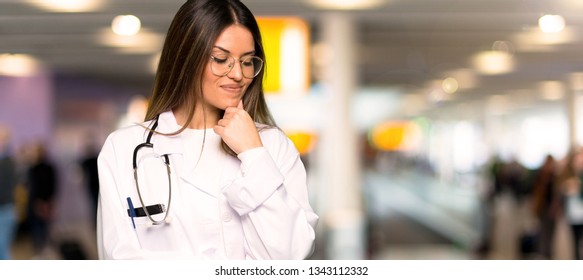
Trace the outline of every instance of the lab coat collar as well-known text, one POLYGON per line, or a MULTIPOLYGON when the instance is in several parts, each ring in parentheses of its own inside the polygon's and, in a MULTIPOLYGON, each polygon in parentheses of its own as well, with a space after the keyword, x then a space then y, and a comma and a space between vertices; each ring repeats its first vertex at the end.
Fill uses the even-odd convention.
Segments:
MULTIPOLYGON (((171 154, 182 154, 182 138, 180 134, 176 135, 167 136, 154 133, 152 139, 153 146, 154 152, 160 155, 171 154)), ((181 127, 177 124, 176 120, 172 111, 167 111, 159 115, 158 124, 156 131, 163 133, 172 133, 178 131, 181 127)))

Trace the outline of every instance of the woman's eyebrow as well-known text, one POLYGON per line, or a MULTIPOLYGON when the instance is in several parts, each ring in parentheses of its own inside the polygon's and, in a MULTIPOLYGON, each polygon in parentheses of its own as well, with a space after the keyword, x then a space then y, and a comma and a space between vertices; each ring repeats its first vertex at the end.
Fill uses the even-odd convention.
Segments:
MULTIPOLYGON (((230 51, 219 46, 214 46, 214 48, 217 48, 224 52, 228 53, 228 54, 232 53, 230 51)), ((251 55, 251 54, 255 54, 255 50, 251 51, 245 53, 244 52, 242 56, 251 55)))

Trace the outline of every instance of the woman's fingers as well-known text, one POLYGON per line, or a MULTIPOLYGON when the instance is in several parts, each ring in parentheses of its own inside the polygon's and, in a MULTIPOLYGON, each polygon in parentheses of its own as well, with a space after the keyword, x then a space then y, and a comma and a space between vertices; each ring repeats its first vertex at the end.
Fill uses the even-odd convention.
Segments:
POLYGON ((229 107, 225 109, 225 113, 222 119, 221 118, 213 129, 233 151, 238 154, 249 149, 262 146, 262 144, 254 122, 249 115, 243 108, 243 104, 241 100, 237 107, 229 107))

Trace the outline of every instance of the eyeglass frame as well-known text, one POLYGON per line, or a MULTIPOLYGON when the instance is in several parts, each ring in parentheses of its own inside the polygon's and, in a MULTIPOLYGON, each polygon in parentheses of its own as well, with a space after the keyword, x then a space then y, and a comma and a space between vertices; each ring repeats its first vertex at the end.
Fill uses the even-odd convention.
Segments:
MULTIPOLYGON (((263 59, 255 55, 247 55, 242 57, 238 59, 229 54, 226 54, 226 59, 233 58, 234 62, 238 61, 241 68, 241 73, 243 77, 250 79, 257 77, 262 70, 265 63, 263 59), (261 67, 259 69, 254 75, 253 77, 249 77, 245 76, 242 63, 243 63, 243 58, 248 58, 252 59, 254 58, 258 59, 261 63, 261 67)), ((209 60, 210 60, 210 64, 211 72, 215 75, 221 77, 223 77, 227 75, 234 69, 235 63, 233 63, 231 67, 230 65, 228 72, 227 70, 224 74, 216 74, 213 68, 213 62, 217 62, 217 56, 211 54, 209 60)))

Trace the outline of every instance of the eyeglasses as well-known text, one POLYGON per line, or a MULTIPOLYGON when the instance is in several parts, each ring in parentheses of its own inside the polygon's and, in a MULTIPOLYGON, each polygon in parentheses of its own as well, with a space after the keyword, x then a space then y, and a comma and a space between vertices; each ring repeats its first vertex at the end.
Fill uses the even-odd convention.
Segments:
MULTIPOLYGON (((230 55, 224 54, 219 54, 217 55, 211 55, 210 60, 211 71, 215 75, 220 76, 224 76, 228 74, 234 67, 236 62, 235 58, 230 55)), ((252 79, 258 75, 262 68, 264 63, 262 59, 256 56, 246 56, 239 59, 239 62, 241 67, 242 75, 246 78, 252 79)))

